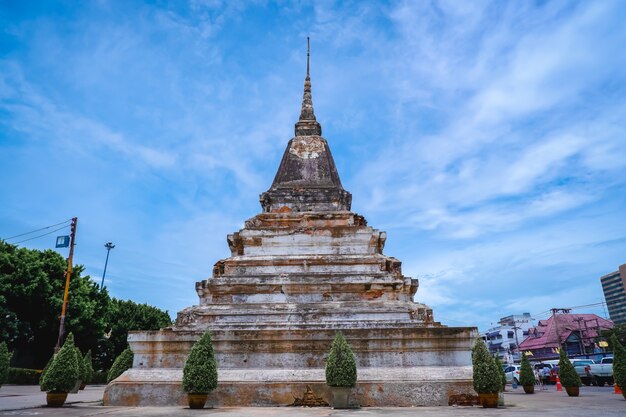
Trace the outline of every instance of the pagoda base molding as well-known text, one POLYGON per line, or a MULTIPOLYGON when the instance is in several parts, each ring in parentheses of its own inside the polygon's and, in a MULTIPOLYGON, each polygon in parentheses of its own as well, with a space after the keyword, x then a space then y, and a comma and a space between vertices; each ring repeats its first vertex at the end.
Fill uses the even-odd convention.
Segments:
MULTIPOLYGON (((393 407, 465 405, 475 404, 475 394, 472 387, 472 366, 421 366, 417 367, 363 368, 358 369, 358 382, 352 396, 352 401, 362 407, 393 407)), ((324 380, 324 369, 219 369, 218 388, 209 395, 206 407, 277 406, 328 406, 331 402, 331 394, 324 380)), ((138 369, 130 369, 106 387, 103 400, 104 406, 187 406, 186 394, 182 390, 182 368, 138 369)))

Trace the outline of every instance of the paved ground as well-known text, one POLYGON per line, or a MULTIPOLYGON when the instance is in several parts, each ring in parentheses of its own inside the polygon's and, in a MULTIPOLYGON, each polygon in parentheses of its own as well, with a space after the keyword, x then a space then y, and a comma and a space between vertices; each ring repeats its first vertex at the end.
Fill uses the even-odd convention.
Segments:
POLYGON ((557 392, 553 386, 546 391, 538 391, 532 395, 525 395, 522 389, 510 390, 504 394, 506 406, 496 410, 477 407, 430 407, 408 408, 364 408, 357 410, 335 410, 328 408, 307 408, 293 407, 271 408, 222 408, 210 410, 191 410, 178 407, 147 407, 139 408, 105 407, 99 405, 104 386, 90 386, 79 394, 69 394, 68 399, 69 404, 60 409, 50 409, 43 407, 45 403, 45 394, 40 391, 38 387, 26 386, 3 386, 0 390, 0 416, 93 416, 112 417, 141 416, 158 417, 203 415, 221 417, 330 417, 343 416, 366 417, 412 417, 416 416, 433 417, 508 416, 513 417, 530 416, 553 417, 626 417, 626 400, 620 395, 614 395, 612 387, 581 387, 581 397, 568 397, 565 393, 557 392))

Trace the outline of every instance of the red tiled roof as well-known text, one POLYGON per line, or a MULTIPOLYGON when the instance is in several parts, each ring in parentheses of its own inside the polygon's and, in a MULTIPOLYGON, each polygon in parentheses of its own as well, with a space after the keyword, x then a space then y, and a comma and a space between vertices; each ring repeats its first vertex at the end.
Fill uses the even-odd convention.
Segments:
POLYGON ((613 322, 602 318, 594 314, 558 314, 546 320, 540 320, 537 326, 529 330, 529 335, 525 340, 520 343, 520 349, 525 350, 529 350, 543 348, 554 348, 560 345, 558 341, 563 342, 570 336, 572 332, 577 332, 582 330, 583 342, 588 345, 593 338, 598 336, 598 330, 614 328, 613 322), (557 327, 559 337, 557 338, 557 327), (557 322, 555 326, 555 318, 557 322))

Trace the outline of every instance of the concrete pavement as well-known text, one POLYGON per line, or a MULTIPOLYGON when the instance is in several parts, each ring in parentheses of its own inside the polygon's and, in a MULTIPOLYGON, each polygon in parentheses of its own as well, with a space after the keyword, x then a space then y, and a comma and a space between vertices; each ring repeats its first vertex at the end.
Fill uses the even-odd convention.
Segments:
POLYGON ((339 416, 375 417, 448 417, 495 416, 587 417, 591 416, 606 417, 626 417, 626 400, 620 395, 614 395, 612 387, 581 387, 581 397, 569 397, 564 393, 555 391, 553 385, 545 391, 538 391, 532 395, 526 395, 521 388, 513 390, 509 387, 509 391, 504 394, 506 407, 492 410, 475 407, 427 407, 405 408, 364 408, 357 410, 335 410, 328 408, 274 407, 224 408, 208 410, 191 410, 180 407, 146 407, 138 408, 116 407, 102 407, 100 402, 104 386, 90 386, 79 394, 70 394, 67 399, 70 404, 58 409, 45 408, 45 393, 41 392, 38 387, 26 386, 3 386, 0 391, 0 416, 99 416, 108 417, 142 416, 151 417, 208 415, 218 417, 333 417, 339 416))

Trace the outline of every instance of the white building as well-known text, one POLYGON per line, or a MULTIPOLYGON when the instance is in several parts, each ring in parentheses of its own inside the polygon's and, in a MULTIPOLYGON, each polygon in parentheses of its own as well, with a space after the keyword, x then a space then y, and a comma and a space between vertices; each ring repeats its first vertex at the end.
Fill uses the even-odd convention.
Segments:
POLYGON ((487 345, 491 353, 496 354, 506 363, 519 362, 520 358, 518 347, 521 342, 527 337, 529 328, 534 327, 534 320, 529 313, 524 313, 520 315, 512 315, 504 317, 499 320, 498 325, 489 329, 484 333, 481 336, 487 345))

